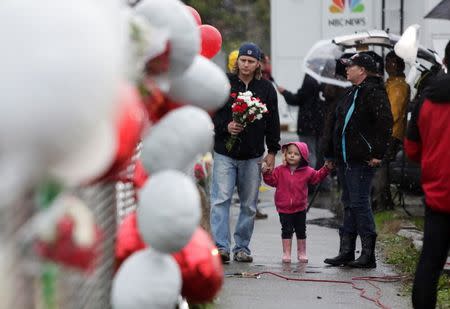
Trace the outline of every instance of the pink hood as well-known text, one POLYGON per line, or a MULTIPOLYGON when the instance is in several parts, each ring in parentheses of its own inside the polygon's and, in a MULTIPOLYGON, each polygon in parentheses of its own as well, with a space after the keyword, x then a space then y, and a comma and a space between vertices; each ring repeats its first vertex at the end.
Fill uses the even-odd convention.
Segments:
POLYGON ((298 148, 303 159, 309 164, 309 150, 307 144, 303 142, 291 142, 284 144, 282 147, 282 151, 285 151, 289 145, 294 145, 298 148))

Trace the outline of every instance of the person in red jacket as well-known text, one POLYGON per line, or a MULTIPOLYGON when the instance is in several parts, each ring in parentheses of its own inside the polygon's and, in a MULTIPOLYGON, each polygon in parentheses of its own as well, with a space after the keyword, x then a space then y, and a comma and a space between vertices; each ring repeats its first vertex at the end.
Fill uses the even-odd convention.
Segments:
MULTIPOLYGON (((413 161, 420 162, 422 171, 421 176, 422 187, 425 194, 425 220, 422 252, 417 267, 413 287, 412 298, 414 308, 435 308, 436 300, 437 286, 440 274, 445 264, 450 247, 450 167, 448 161, 449 157, 450 139, 450 74, 437 73, 425 92, 424 98, 415 108, 408 123, 407 136, 404 142, 405 153, 413 161)), ((450 61, 450 40, 445 49, 444 63, 449 69, 450 61)))
POLYGON ((282 262, 289 263, 291 259, 292 237, 294 232, 296 232, 298 261, 302 263, 308 263, 306 252, 306 218, 308 191, 308 184, 316 184, 324 180, 332 167, 332 163, 327 163, 318 171, 308 166, 308 160, 309 152, 307 144, 300 142, 292 142, 282 146, 284 153, 284 163, 271 171, 263 165, 262 169, 264 182, 269 186, 276 187, 275 198, 275 205, 280 218, 283 253, 282 262))

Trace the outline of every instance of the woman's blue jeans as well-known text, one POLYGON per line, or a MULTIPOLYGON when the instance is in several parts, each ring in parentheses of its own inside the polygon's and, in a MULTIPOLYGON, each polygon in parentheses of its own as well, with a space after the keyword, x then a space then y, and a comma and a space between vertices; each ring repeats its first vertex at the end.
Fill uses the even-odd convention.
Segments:
POLYGON ((234 233, 234 239, 235 245, 233 249, 234 253, 241 251, 251 254, 249 246, 254 227, 254 221, 261 177, 261 166, 260 164, 262 157, 246 160, 236 160, 227 156, 216 153, 214 153, 214 160, 211 189, 211 216, 210 220, 212 233, 213 237, 218 248, 230 252, 231 241, 230 232, 230 208, 235 187, 237 186, 240 203, 240 210, 234 233))
POLYGON ((338 174, 342 187, 342 193, 341 200, 344 206, 344 215, 343 224, 340 229, 341 233, 358 234, 361 236, 376 236, 376 229, 373 215, 369 199, 372 179, 374 175, 375 169, 366 164, 351 163, 347 164, 343 164, 338 167, 338 174))

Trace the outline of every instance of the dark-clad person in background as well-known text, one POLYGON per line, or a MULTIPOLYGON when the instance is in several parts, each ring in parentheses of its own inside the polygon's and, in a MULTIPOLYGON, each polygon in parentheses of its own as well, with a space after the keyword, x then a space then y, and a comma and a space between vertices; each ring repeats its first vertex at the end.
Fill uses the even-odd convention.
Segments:
POLYGON ((375 245, 377 236, 375 224, 369 198, 371 183, 376 167, 380 165, 385 153, 392 130, 392 116, 388 99, 382 79, 376 73, 376 63, 372 57, 363 53, 359 53, 348 59, 342 59, 346 67, 347 79, 354 85, 339 101, 331 123, 328 127, 332 132, 327 134, 330 138, 325 156, 326 160, 332 161, 337 163, 339 178, 342 182, 342 194, 341 199, 344 206, 344 216, 342 225, 339 232, 340 236, 340 249, 337 257, 325 259, 325 263, 336 266, 345 265, 358 268, 376 268, 375 251, 375 245), (355 249, 357 234, 361 238, 362 249, 360 257, 355 260, 355 249))
MULTIPOLYGON (((425 194, 425 216, 423 245, 414 280, 412 295, 414 309, 422 309, 435 308, 437 288, 439 277, 445 264, 450 247, 450 166, 449 162, 450 134, 450 75, 447 70, 447 74, 440 73, 436 76, 425 90, 424 99, 416 105, 408 125, 407 134, 404 144, 406 154, 412 160, 420 163, 422 168, 421 181, 423 190, 425 194)), ((450 40, 445 49, 444 65, 449 69, 450 63, 450 40)))
POLYGON ((372 207, 374 209, 392 209, 394 205, 390 190, 389 163, 394 160, 403 142, 406 128, 406 113, 408 104, 410 100, 410 88, 406 81, 404 72, 405 68, 405 63, 402 58, 398 57, 393 50, 385 56, 385 69, 388 75, 385 85, 391 108, 393 119, 393 123, 392 136, 381 167, 376 173, 374 181, 374 197, 372 207))
POLYGON ((302 85, 295 94, 280 86, 276 89, 282 94, 288 105, 294 106, 298 106, 297 133, 299 137, 299 141, 304 142, 309 146, 309 161, 311 167, 316 168, 319 138, 321 135, 325 117, 324 102, 320 100, 319 96, 320 90, 320 85, 316 79, 306 73, 302 85))

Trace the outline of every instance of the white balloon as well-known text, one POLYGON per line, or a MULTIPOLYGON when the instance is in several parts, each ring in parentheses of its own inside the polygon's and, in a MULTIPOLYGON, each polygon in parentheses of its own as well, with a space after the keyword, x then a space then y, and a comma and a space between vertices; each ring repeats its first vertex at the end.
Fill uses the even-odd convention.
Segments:
POLYGON ((209 115, 203 110, 199 108, 191 106, 186 106, 173 111, 159 121, 151 130, 148 135, 143 141, 143 146, 141 155, 142 161, 146 169, 152 173, 166 169, 170 169, 185 170, 188 165, 195 159, 198 154, 203 154, 211 150, 213 142, 213 124, 209 115))
POLYGON ((200 220, 200 196, 197 187, 189 177, 178 171, 172 170, 167 170, 152 175, 141 191, 139 205, 137 209, 137 219, 138 227, 144 241, 151 247, 163 253, 171 253, 179 251, 188 243, 200 220))
POLYGON ((172 80, 168 96, 179 103, 188 104, 200 107, 206 110, 214 110, 222 107, 229 95, 230 87, 229 80, 223 71, 215 63, 200 55, 198 55, 185 73, 179 77, 172 80))
POLYGON ((80 145, 78 149, 66 157, 61 161, 51 166, 50 170, 50 174, 60 180, 67 185, 72 186, 76 186, 100 176, 112 165, 117 149, 117 134, 112 120, 110 121, 102 120, 87 139, 84 144, 80 145))
POLYGON ((115 98, 118 92, 123 70, 123 40, 110 14, 105 12, 103 7, 90 0, 71 1, 67 0, 5 0, 0 3, 0 66, 2 70, 0 81, 3 90, 0 94, 0 145, 5 149, 10 150, 24 148, 49 162, 57 160, 77 149, 96 126, 99 120, 107 118, 113 113, 116 102, 115 98))
POLYGON ((181 290, 181 275, 180 270, 176 262, 172 256, 161 254, 152 249, 146 249, 133 254, 127 258, 116 274, 112 286, 111 301, 113 309, 140 309, 144 308, 161 309, 175 308, 178 296, 181 290))
POLYGON ((139 81, 142 77, 146 61, 157 56, 165 51, 169 36, 168 30, 159 29, 152 26, 143 16, 139 15, 132 9, 128 8, 129 9, 124 9, 122 13, 126 20, 128 33, 127 54, 127 64, 126 71, 127 75, 131 81, 139 81))
POLYGON ((172 78, 176 77, 186 71, 198 53, 200 48, 200 32, 194 18, 190 12, 186 9, 184 4, 178 0, 141 0, 135 7, 136 12, 146 18, 155 28, 166 29, 169 31, 169 40, 171 45, 171 49, 169 71, 169 76, 172 78))
POLYGON ((419 43, 419 33, 420 25, 415 24, 408 27, 404 32, 394 47, 394 50, 397 55, 403 59, 406 63, 413 64, 415 63, 417 56, 418 49, 419 43))

